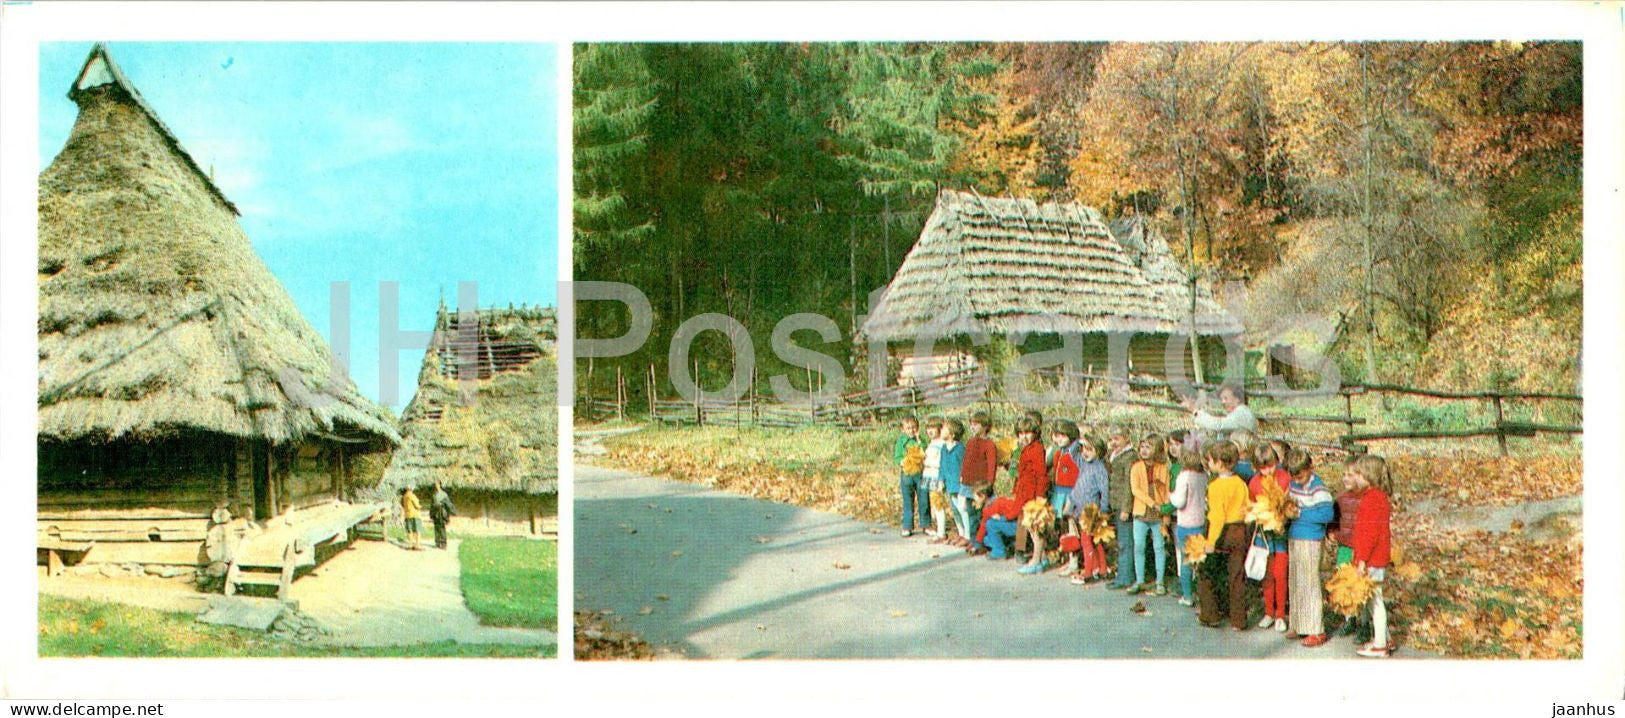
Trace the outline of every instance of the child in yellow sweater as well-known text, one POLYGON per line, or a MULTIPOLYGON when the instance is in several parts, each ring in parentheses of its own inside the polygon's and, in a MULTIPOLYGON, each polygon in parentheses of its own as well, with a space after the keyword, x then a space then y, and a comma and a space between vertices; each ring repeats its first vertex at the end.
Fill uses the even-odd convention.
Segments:
POLYGON ((1244 520, 1249 502, 1247 485, 1235 474, 1234 467, 1239 458, 1239 449, 1230 441, 1221 441, 1208 446, 1203 456, 1209 473, 1213 478, 1207 485, 1207 543, 1211 553, 1198 577, 1199 619, 1204 626, 1218 627, 1223 617, 1228 614, 1232 628, 1238 632, 1246 629, 1245 555, 1248 547, 1248 539, 1244 520), (1221 593, 1217 590, 1215 574, 1223 575, 1227 590, 1221 593))

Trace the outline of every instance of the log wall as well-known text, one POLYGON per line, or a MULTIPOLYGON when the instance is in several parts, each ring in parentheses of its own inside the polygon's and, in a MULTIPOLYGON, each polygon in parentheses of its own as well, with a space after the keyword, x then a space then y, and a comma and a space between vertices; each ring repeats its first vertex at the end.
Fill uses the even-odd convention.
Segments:
POLYGON ((344 497, 344 447, 321 442, 269 447, 242 440, 209 438, 153 442, 39 443, 37 536, 65 542, 96 542, 84 562, 196 565, 204 562, 204 544, 215 508, 226 507, 235 519, 263 521, 344 497), (270 489, 270 516, 256 515, 255 485, 270 489), (255 482, 256 449, 269 472, 269 481, 255 482))
POLYGON ((538 496, 511 492, 485 492, 458 490, 448 491, 458 511, 449 524, 450 532, 463 534, 492 535, 537 536, 544 534, 544 525, 549 529, 554 529, 557 515, 557 495, 538 496))

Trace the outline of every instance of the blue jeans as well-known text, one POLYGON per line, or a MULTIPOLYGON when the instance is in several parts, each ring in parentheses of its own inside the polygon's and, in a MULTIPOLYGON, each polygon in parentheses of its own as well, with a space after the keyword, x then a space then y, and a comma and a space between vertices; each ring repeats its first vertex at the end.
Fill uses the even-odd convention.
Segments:
POLYGON ((915 516, 921 529, 930 526, 928 494, 923 476, 918 474, 911 475, 901 474, 899 481, 899 489, 902 499, 902 512, 901 525, 903 530, 912 531, 916 525, 915 516))
POLYGON ((1111 584, 1120 588, 1131 585, 1133 577, 1132 570, 1135 543, 1133 537, 1133 520, 1119 520, 1114 513, 1113 521, 1118 543, 1116 577, 1111 584))
POLYGON ((1195 535, 1202 535, 1205 531, 1204 527, 1193 527, 1189 528, 1176 526, 1174 535, 1179 577, 1183 597, 1190 600, 1194 600, 1193 587, 1194 575, 1193 568, 1183 558, 1185 542, 1188 536, 1195 535))
POLYGON ((985 539, 985 543, 991 557, 1002 559, 1009 555, 1010 546, 1016 533, 1018 524, 1016 520, 996 516, 988 519, 985 539))
POLYGON ((952 504, 959 532, 967 540, 974 541, 980 521, 980 510, 974 507, 970 494, 962 493, 952 497, 952 504))
POLYGON ((1165 539, 1161 530, 1159 521, 1150 521, 1135 519, 1134 524, 1135 564, 1136 583, 1147 583, 1145 548, 1149 539, 1154 552, 1156 574, 1150 581, 1161 581, 1166 569, 1166 552, 1165 539))

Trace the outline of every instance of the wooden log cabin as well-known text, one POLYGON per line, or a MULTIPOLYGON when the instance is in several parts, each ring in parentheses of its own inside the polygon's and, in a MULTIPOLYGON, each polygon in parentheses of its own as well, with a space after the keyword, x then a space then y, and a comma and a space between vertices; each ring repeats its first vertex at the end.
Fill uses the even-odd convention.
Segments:
POLYGON ((541 537, 557 535, 557 417, 555 348, 556 318, 552 308, 525 307, 449 313, 442 305, 419 376, 418 389, 403 415, 405 441, 386 469, 383 484, 393 492, 411 485, 427 507, 436 481, 440 481, 458 510, 448 526, 453 533, 541 537))
MULTIPOLYGON (((1192 320, 1190 283, 1165 241, 1140 218, 1124 218, 1108 224, 1095 209, 1082 206, 942 191, 917 240, 860 330, 865 339, 884 343, 904 385, 976 364, 968 336, 974 327, 992 337, 1024 332, 1037 350, 1059 347, 1064 333, 1077 334, 1082 350, 1077 369, 1099 374, 1118 370, 1161 378, 1168 374, 1167 352, 1171 339, 1187 368, 1192 366, 1188 340, 1192 320), (1127 366, 1113 367, 1113 348, 1121 345, 1127 366), (923 353, 916 341, 938 339, 923 353)), ((1203 367, 1210 374, 1224 365, 1224 341, 1241 333, 1241 323, 1218 306, 1207 286, 1198 285, 1195 320, 1203 367)))
POLYGON ((190 156, 113 61, 104 45, 95 45, 68 93, 80 109, 68 141, 39 179, 38 551, 54 571, 64 556, 95 564, 212 568, 215 575, 255 568, 254 563, 313 564, 317 546, 341 542, 380 506, 348 501, 358 493, 357 458, 388 450, 400 440, 390 412, 363 397, 337 367, 333 354, 258 256, 237 221, 237 209, 190 156))

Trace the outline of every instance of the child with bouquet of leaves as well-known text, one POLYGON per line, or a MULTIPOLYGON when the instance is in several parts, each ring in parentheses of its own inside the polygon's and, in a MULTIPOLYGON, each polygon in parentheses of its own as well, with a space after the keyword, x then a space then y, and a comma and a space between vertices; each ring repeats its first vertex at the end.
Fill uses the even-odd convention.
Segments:
MULTIPOLYGON (((1344 490, 1335 497, 1334 504, 1334 517, 1332 525, 1331 538, 1335 540, 1337 545, 1334 568, 1340 568, 1353 562, 1354 533, 1363 493, 1352 489, 1352 484, 1346 473, 1344 490)), ((1347 636, 1358 634, 1360 621, 1354 617, 1346 617, 1335 634, 1347 636)), ((1345 470, 1351 473, 1356 471, 1355 462, 1358 457, 1351 457, 1345 470)))
POLYGON ((1069 494, 1064 508, 1070 536, 1075 537, 1082 563, 1081 570, 1073 575, 1072 582, 1078 585, 1091 584, 1106 577, 1108 570, 1102 537, 1096 535, 1112 520, 1108 498, 1108 481, 1107 470, 1103 460, 1106 445, 1098 437, 1082 435, 1076 443, 1078 466, 1077 478, 1069 494), (1097 528, 1083 526, 1083 517, 1091 508, 1101 526, 1097 528))
MULTIPOLYGON (((1264 614, 1258 625, 1259 629, 1273 627, 1277 632, 1287 631, 1288 583, 1288 545, 1284 536, 1278 528, 1255 526, 1255 542, 1262 542, 1270 550, 1267 574, 1261 583, 1264 614)), ((1249 497, 1256 505, 1261 495, 1284 496, 1291 482, 1291 477, 1280 465, 1283 456, 1278 456, 1275 447, 1270 443, 1260 442, 1254 448, 1254 466, 1257 474, 1248 482, 1249 497), (1275 489, 1267 490, 1267 482, 1273 481, 1275 489)))
POLYGON ((949 508, 954 509, 957 536, 948 540, 953 546, 969 546, 974 527, 968 525, 958 512, 960 508, 954 500, 962 494, 961 478, 965 455, 965 446, 962 442, 964 427, 962 423, 955 419, 947 419, 944 424, 942 432, 943 439, 938 468, 939 476, 943 484, 943 489, 950 502, 949 508))
POLYGON ((1166 595, 1167 589, 1162 581, 1166 568, 1167 555, 1162 522, 1162 507, 1168 503, 1169 479, 1165 438, 1158 434, 1148 434, 1138 444, 1139 461, 1132 465, 1130 483, 1133 506, 1134 555, 1136 583, 1127 590, 1131 594, 1149 591, 1158 596, 1166 595), (1153 549, 1155 574, 1149 577, 1146 572, 1146 550, 1148 546, 1153 549))
POLYGON ((1287 494, 1297 506, 1298 513, 1287 526, 1289 600, 1292 607, 1288 639, 1302 636, 1302 645, 1312 648, 1323 645, 1328 639, 1324 629, 1322 581, 1320 574, 1320 563, 1322 544, 1333 516, 1333 498, 1321 478, 1312 471, 1313 463, 1309 454, 1301 448, 1291 450, 1287 456, 1285 468, 1292 478, 1287 494))
POLYGON ((1248 546, 1247 533, 1244 520, 1248 505, 1246 484, 1233 472, 1240 453, 1235 444, 1229 441, 1219 441, 1208 446, 1204 452, 1205 465, 1211 478, 1206 487, 1207 517, 1207 532, 1204 546, 1210 553, 1198 571, 1199 622, 1208 627, 1218 627, 1226 613, 1234 630, 1246 630, 1245 554, 1248 546), (1222 579, 1225 589, 1220 591, 1217 584, 1222 579))
POLYGON ((928 502, 933 528, 926 528, 926 534, 932 538, 931 543, 941 543, 946 540, 946 516, 948 501, 944 485, 940 476, 941 451, 943 446, 942 431, 944 422, 941 417, 933 416, 927 419, 924 437, 926 443, 923 460, 922 475, 928 498, 928 502))
POLYGON ((1206 526, 1205 516, 1207 508, 1206 496, 1208 477, 1203 470, 1202 453, 1194 447, 1181 444, 1175 450, 1181 469, 1177 475, 1169 496, 1169 503, 1173 507, 1175 520, 1174 539, 1181 591, 1180 605, 1195 606, 1193 587, 1194 578, 1193 569, 1185 555, 1186 541, 1193 536, 1202 536, 1206 526))
POLYGON ((1022 512, 1027 502, 1044 495, 1048 479, 1043 467, 1044 448, 1039 439, 1039 428, 1029 417, 1024 417, 1016 423, 1018 451, 1018 476, 1011 496, 991 500, 982 507, 983 519, 977 533, 977 542, 972 551, 973 555, 987 552, 992 559, 1007 558, 1010 545, 1016 534, 1022 512))
POLYGON ((921 531, 927 531, 929 504, 923 475, 924 465, 924 448, 921 444, 918 419, 912 415, 904 417, 900 423, 901 432, 894 442, 893 451, 894 462, 899 466, 899 490, 901 497, 901 535, 906 538, 915 534, 916 519, 921 531))
POLYGON ((1388 492, 1389 476, 1385 461, 1380 457, 1367 454, 1356 458, 1349 466, 1344 478, 1350 490, 1360 495, 1359 512, 1355 520, 1352 550, 1355 568, 1374 582, 1372 597, 1361 612, 1372 628, 1372 640, 1356 649, 1361 657, 1387 658, 1393 650, 1388 631, 1386 609, 1383 602, 1382 587, 1390 560, 1391 538, 1390 526, 1391 508, 1388 492))

